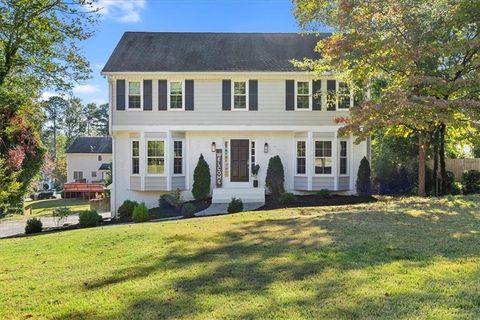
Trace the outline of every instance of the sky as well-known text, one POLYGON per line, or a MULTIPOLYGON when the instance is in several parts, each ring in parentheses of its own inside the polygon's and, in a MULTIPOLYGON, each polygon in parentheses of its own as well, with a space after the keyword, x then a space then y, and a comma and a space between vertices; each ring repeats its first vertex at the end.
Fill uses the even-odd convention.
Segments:
MULTIPOLYGON (((127 31, 188 32, 296 32, 300 31, 293 15, 291 0, 98 0, 101 8, 101 19, 95 35, 83 43, 84 56, 89 60, 92 71, 92 78, 75 86, 73 90, 73 95, 81 98, 84 104, 92 102, 99 104, 107 102, 108 98, 107 81, 100 73, 123 33, 127 31)), ((44 92, 44 98, 51 96, 52 92, 44 92)))

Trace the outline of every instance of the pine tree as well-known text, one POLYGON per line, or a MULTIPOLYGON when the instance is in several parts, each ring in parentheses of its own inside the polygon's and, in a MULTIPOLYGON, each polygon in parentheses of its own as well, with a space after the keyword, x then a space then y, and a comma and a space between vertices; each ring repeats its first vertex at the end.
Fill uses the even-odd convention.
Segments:
POLYGON ((356 188, 357 192, 360 196, 367 196, 371 195, 372 192, 371 187, 371 171, 369 162, 366 157, 362 157, 364 158, 361 160, 357 176, 356 188))
POLYGON ((281 194, 285 192, 284 185, 284 168, 281 160, 278 155, 270 158, 267 170, 266 181, 266 185, 270 191, 273 197, 277 198, 281 194))
POLYGON ((194 171, 194 180, 192 190, 193 197, 197 200, 204 200, 209 196, 210 192, 210 182, 211 178, 210 171, 208 164, 204 159, 203 155, 201 154, 198 161, 197 165, 194 171))

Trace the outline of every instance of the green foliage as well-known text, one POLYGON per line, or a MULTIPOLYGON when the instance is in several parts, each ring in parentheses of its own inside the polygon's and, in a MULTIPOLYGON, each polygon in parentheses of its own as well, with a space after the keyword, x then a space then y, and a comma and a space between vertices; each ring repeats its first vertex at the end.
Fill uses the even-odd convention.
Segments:
POLYGON ((233 213, 242 212, 243 210, 243 203, 241 199, 239 198, 232 198, 232 199, 228 206, 227 211, 229 213, 233 213))
POLYGON ((446 186, 446 191, 445 189, 446 194, 448 194, 457 195, 462 194, 462 190, 463 188, 461 183, 455 181, 455 176, 453 172, 449 171, 447 171, 446 174, 447 180, 445 184, 446 186))
POLYGON ((105 178, 104 180, 105 186, 110 186, 113 181, 113 163, 111 160, 109 163, 109 167, 107 171, 106 172, 105 178))
POLYGON ((40 219, 34 218, 32 218, 27 220, 25 228, 25 234, 31 234, 38 233, 42 232, 42 229, 43 225, 40 219))
POLYGON ((195 206, 191 203, 184 203, 182 207, 182 215, 187 218, 194 217, 195 210, 196 210, 195 206))
POLYGON ((118 213, 120 218, 129 220, 132 219, 133 212, 136 205, 137 207, 138 203, 139 202, 129 200, 125 200, 122 204, 118 209, 118 213))
POLYGON ((280 158, 277 154, 276 156, 270 158, 268 165, 265 183, 271 194, 274 198, 278 198, 281 194, 285 192, 284 185, 284 179, 285 181, 284 172, 284 168, 280 158))
POLYGON ((372 191, 371 186, 371 173, 370 166, 369 162, 366 157, 362 157, 364 158, 361 160, 357 176, 356 187, 357 193, 361 196, 367 196, 371 195, 372 191))
POLYGON ((469 194, 480 193, 480 171, 476 170, 468 170, 470 171, 465 171, 462 176, 463 193, 465 194, 469 194))
POLYGON ((184 201, 183 200, 180 189, 177 188, 173 193, 166 193, 161 195, 158 201, 159 207, 163 209, 174 208, 178 210, 181 208, 184 201))
POLYGON ((281 204, 285 206, 290 205, 296 202, 296 196, 292 193, 286 192, 282 192, 284 193, 281 193, 278 199, 278 200, 281 204))
POLYGON ((331 194, 330 190, 326 189, 322 189, 320 190, 315 194, 319 197, 325 199, 330 197, 331 195, 331 194))
POLYGON ((99 224, 98 223, 102 221, 102 217, 98 214, 96 210, 84 210, 86 211, 81 211, 79 214, 79 224, 80 228, 84 228, 95 227, 99 224))
POLYGON ((66 207, 57 207, 53 209, 52 215, 53 217, 56 225, 58 226, 67 219, 71 212, 70 208, 66 207))
POLYGON ((210 191, 210 187, 211 179, 210 170, 208 164, 204 159, 203 155, 200 155, 197 165, 195 169, 193 178, 194 180, 192 190, 193 197, 197 200, 204 200, 209 197, 210 191))
POLYGON ((137 223, 144 222, 148 220, 148 209, 144 203, 143 202, 137 205, 136 205, 133 211, 133 215, 132 217, 134 222, 137 223))

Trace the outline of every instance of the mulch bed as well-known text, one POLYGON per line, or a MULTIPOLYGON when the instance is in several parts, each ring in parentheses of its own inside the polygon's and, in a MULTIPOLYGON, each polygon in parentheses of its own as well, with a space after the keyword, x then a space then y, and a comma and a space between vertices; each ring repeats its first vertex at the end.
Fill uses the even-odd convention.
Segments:
MULTIPOLYGON (((177 209, 173 207, 163 208, 156 207, 149 210, 150 219, 156 219, 182 216, 181 209, 177 209)), ((195 208, 194 213, 199 212, 207 208, 211 205, 211 197, 206 200, 194 200, 185 202, 184 204, 191 203, 195 208)))
POLYGON ((368 197, 352 196, 332 195, 327 197, 323 197, 316 195, 297 195, 294 203, 287 205, 281 205, 278 201, 267 195, 265 205, 256 210, 271 210, 283 208, 311 207, 320 206, 334 206, 351 205, 355 204, 375 202, 378 200, 373 197, 369 196, 368 197))

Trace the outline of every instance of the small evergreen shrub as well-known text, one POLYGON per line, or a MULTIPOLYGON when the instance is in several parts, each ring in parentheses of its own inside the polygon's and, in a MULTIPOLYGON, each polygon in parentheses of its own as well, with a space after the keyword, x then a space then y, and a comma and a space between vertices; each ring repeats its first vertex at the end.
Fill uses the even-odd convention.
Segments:
POLYGON ((281 204, 285 206, 290 205, 296 202, 296 197, 293 193, 285 192, 281 194, 280 195, 278 199, 278 200, 281 204))
POLYGON ((144 222, 148 220, 148 209, 144 203, 143 202, 135 206, 132 217, 134 222, 137 223, 144 222))
POLYGON ((243 211, 243 204, 242 200, 238 198, 232 198, 232 199, 228 206, 227 211, 229 213, 235 213, 243 211))
POLYGON ((102 217, 98 214, 96 210, 84 210, 86 211, 81 211, 79 214, 79 222, 80 228, 84 228, 95 227, 99 224, 98 223, 102 221, 102 217))
POLYGON ((182 207, 182 213, 183 217, 188 218, 194 217, 195 210, 196 210, 195 206, 191 203, 184 203, 182 207))
POLYGON ((357 176, 356 187, 357 193, 361 196, 368 196, 372 194, 371 181, 371 171, 369 162, 366 157, 362 157, 364 158, 361 160, 357 176))
POLYGON ((125 200, 118 210, 119 216, 120 218, 130 220, 132 219, 133 211, 136 205, 138 205, 138 202, 129 200, 125 200))
POLYGON ((180 189, 176 189, 173 193, 165 194, 161 195, 158 202, 159 203, 159 207, 163 209, 174 208, 178 211, 182 206, 183 202, 183 198, 182 198, 180 189))
POLYGON ((271 194, 274 198, 278 198, 281 194, 285 192, 284 185, 284 179, 285 181, 284 172, 284 168, 281 160, 279 156, 271 157, 269 161, 267 170, 266 179, 265 183, 271 194))
POLYGON ((192 191, 193 197, 197 200, 204 200, 209 196, 210 192, 210 187, 211 179, 210 170, 208 164, 204 159, 203 155, 201 154, 198 161, 197 165, 194 171, 192 191))
POLYGON ((25 228, 25 234, 31 234, 38 233, 42 232, 43 223, 38 219, 36 218, 32 218, 27 220, 25 228))
POLYGON ((461 183, 456 182, 454 173, 450 171, 446 171, 446 178, 445 185, 446 189, 445 190, 445 194, 458 195, 462 193, 462 187, 461 183))
POLYGON ((468 170, 470 171, 465 171, 462 176, 463 193, 465 194, 469 194, 480 193, 480 171, 476 170, 468 170))
POLYGON ((58 207, 54 209, 52 215, 54 219, 55 225, 58 226, 63 222, 66 221, 67 217, 70 215, 71 211, 68 207, 58 207))
POLYGON ((330 197, 331 193, 330 190, 326 189, 322 189, 320 190, 315 194, 320 198, 325 199, 330 197))

